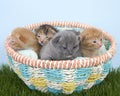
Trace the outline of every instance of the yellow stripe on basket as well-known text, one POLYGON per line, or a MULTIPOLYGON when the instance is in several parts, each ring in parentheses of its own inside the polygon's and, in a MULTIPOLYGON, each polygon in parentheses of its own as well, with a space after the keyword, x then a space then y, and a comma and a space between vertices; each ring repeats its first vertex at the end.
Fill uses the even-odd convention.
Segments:
POLYGON ((10 62, 9 59, 7 64, 10 66, 10 62))
POLYGON ((41 77, 37 78, 31 78, 30 80, 35 87, 46 87, 47 85, 45 78, 41 77))
POLYGON ((101 79, 99 78, 103 75, 101 74, 91 74, 86 82, 89 83, 93 82, 99 79, 101 79))
POLYGON ((66 93, 70 93, 74 91, 75 89, 75 82, 64 82, 63 84, 62 82, 62 87, 64 92, 66 93))
POLYGON ((21 78, 22 78, 22 74, 21 74, 20 70, 16 69, 17 70, 14 70, 17 75, 21 78))

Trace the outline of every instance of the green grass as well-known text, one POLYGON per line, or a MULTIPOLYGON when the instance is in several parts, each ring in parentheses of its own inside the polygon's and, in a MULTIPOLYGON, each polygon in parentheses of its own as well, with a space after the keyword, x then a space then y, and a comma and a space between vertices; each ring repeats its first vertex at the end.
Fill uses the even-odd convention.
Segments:
MULTIPOLYGON (((51 93, 43 93, 39 91, 34 90, 30 90, 18 77, 12 70, 10 70, 8 66, 3 65, 0 69, 0 96, 55 96, 51 93)), ((113 69, 101 84, 95 86, 88 90, 84 90, 81 92, 77 93, 75 92, 72 94, 71 95, 59 94, 59 96, 120 96, 120 68, 116 69, 113 69)))

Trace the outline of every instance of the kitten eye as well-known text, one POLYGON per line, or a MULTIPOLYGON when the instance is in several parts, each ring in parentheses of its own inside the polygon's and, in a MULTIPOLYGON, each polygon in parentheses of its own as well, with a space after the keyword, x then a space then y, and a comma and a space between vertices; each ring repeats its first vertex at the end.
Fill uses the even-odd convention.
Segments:
POLYGON ((77 45, 73 47, 73 49, 77 48, 77 45))
POLYGON ((100 39, 101 42, 103 39, 100 39))
POLYGON ((93 41, 93 43, 96 43, 96 41, 93 41))
POLYGON ((40 38, 40 35, 37 35, 38 38, 40 38))
POLYGON ((47 35, 46 38, 49 38, 47 35))
POLYGON ((16 42, 12 40, 11 43, 12 43, 16 42))
POLYGON ((65 46, 61 46, 64 48, 62 49, 67 49, 67 47, 65 46))
POLYGON ((9 43, 10 44, 14 45, 16 42, 14 40, 10 40, 9 43))

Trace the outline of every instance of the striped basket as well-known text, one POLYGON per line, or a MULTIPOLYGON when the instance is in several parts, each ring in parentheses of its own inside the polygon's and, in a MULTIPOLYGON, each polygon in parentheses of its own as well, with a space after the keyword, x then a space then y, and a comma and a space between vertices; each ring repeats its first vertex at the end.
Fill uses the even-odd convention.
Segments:
MULTIPOLYGON (((8 42, 10 36, 8 36, 5 42, 5 46, 10 66, 18 76, 18 77, 22 79, 27 86, 31 89, 35 90, 39 90, 43 92, 51 92, 56 94, 61 93, 70 94, 74 92, 83 90, 84 89, 88 89, 104 80, 104 79, 107 75, 108 74, 111 67, 111 60, 115 53, 116 45, 114 40, 113 37, 106 32, 103 31, 105 39, 108 41, 105 45, 107 49, 107 51, 103 54, 99 56, 91 58, 82 58, 79 60, 64 60, 58 61, 38 60, 32 59, 28 57, 21 55, 16 52, 11 48, 9 47, 8 42)), ((44 22, 25 26, 26 29, 27 28, 31 30, 33 30, 37 27, 43 24, 49 24, 54 26, 59 29, 66 29, 66 28, 70 29, 74 29, 78 31, 84 30, 86 28, 94 27, 92 26, 75 22, 44 22)))

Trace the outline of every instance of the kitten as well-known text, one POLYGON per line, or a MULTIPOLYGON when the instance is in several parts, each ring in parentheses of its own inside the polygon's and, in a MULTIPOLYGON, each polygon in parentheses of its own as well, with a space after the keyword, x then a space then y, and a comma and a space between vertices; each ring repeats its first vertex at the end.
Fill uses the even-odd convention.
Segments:
POLYGON ((35 30, 36 36, 38 40, 39 44, 43 46, 45 44, 54 36, 54 34, 58 32, 59 31, 52 26, 47 24, 45 24, 40 26, 36 29, 35 30))
POLYGON ((11 47, 12 48, 16 51, 21 50, 27 49, 31 49, 38 53, 39 53, 40 49, 40 47, 37 41, 37 39, 34 33, 29 30, 25 28, 17 28, 13 30, 11 34, 11 38, 10 39, 9 44, 11 47))
POLYGON ((80 45, 79 47, 80 41, 80 37, 78 36, 81 36, 77 34, 79 33, 71 30, 63 30, 65 31, 60 31, 57 33, 55 35, 45 46, 43 46, 40 52, 40 55, 41 59, 46 60, 64 60, 73 59, 79 56, 81 56, 80 51, 80 45))
POLYGON ((99 55, 99 51, 100 49, 103 45, 103 32, 97 29, 93 28, 87 28, 89 29, 85 29, 81 34, 82 40, 81 39, 81 44, 80 44, 82 52, 81 50, 81 52, 83 57, 91 57, 98 56, 99 55))

